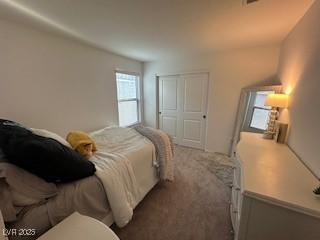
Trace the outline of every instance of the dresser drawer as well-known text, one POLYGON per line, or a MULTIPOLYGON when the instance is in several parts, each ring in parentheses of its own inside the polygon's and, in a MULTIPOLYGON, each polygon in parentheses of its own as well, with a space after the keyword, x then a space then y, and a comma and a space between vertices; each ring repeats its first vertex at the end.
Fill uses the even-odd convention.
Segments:
POLYGON ((238 154, 236 154, 236 158, 235 156, 234 161, 235 165, 234 170, 234 184, 238 185, 236 186, 241 186, 241 166, 242 168, 240 158, 238 154))
POLYGON ((242 201, 243 197, 240 190, 238 191, 237 192, 237 210, 238 218, 240 219, 242 207, 242 201))
POLYGON ((236 238, 236 237, 238 234, 239 224, 239 220, 237 212, 234 211, 234 208, 232 204, 230 204, 230 211, 231 221, 234 232, 235 240, 236 238))
POLYGON ((235 185, 233 185, 231 191, 231 203, 236 207, 238 207, 238 203, 239 203, 238 199, 240 190, 240 188, 239 188, 235 185))
POLYGON ((235 163, 233 181, 231 192, 231 196, 230 213, 234 232, 236 238, 238 230, 239 226, 241 209, 242 200, 241 189, 241 163, 239 159, 239 156, 235 155, 234 162, 235 163))

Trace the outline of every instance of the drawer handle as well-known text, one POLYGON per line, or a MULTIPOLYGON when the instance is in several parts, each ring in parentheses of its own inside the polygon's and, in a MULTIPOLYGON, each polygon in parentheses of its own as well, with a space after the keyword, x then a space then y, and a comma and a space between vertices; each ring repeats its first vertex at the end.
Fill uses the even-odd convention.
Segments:
POLYGON ((240 189, 240 187, 232 184, 231 187, 235 189, 233 190, 235 190, 239 191, 240 189))
POLYGON ((234 213, 238 213, 238 210, 234 210, 233 206, 235 206, 230 202, 229 202, 232 209, 233 214, 234 213))

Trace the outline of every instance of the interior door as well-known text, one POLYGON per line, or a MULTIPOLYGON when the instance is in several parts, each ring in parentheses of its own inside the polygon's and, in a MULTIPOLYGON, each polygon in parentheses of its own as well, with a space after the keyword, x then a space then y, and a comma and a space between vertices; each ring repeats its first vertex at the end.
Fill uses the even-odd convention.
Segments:
POLYGON ((190 74, 186 75, 182 75, 180 79, 182 103, 180 114, 180 118, 181 120, 179 124, 180 130, 180 144, 186 146, 197 148, 204 149, 205 144, 206 130, 207 100, 208 82, 208 74, 190 74))
POLYGON ((190 74, 159 77, 159 128, 166 132, 173 137, 174 142, 180 145, 203 149, 205 145, 206 125, 207 103, 208 74, 204 73, 199 74, 190 74))
POLYGON ((178 110, 178 106, 180 103, 178 98, 179 76, 167 76, 159 78, 159 128, 169 134, 173 139, 174 143, 178 144, 178 128, 177 130, 178 122, 178 117, 179 115, 178 110))

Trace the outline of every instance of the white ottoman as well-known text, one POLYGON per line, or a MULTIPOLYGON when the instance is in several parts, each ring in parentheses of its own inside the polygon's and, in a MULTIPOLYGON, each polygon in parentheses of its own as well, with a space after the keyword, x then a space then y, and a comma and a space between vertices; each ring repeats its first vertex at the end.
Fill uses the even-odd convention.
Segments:
POLYGON ((0 231, 1 229, 0 236, 0 240, 7 240, 8 238, 6 237, 4 231, 5 233, 4 229, 5 231, 5 225, 3 219, 3 217, 0 209, 0 231))
POLYGON ((76 212, 71 215, 55 226, 47 232, 38 238, 38 240, 68 240, 72 239, 83 240, 119 240, 115 233, 107 226, 101 222, 88 216, 84 216, 76 212))

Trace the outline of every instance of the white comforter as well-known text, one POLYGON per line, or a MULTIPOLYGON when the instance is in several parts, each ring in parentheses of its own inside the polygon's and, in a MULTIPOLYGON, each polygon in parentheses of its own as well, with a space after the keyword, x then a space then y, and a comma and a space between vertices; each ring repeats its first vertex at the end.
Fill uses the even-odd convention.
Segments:
MULTIPOLYGON (((154 148, 152 144, 149 140, 142 136, 134 130, 129 128, 108 127, 106 128, 92 133, 91 136, 96 142, 99 151, 90 159, 97 167, 96 175, 101 181, 106 192, 114 220, 119 227, 123 227, 131 220, 135 206, 139 203, 146 194, 145 188, 145 184, 142 180, 138 182, 136 174, 139 173, 150 175, 150 170, 144 170, 145 165, 134 171, 130 158, 138 157, 137 153, 147 145, 151 144, 154 152, 154 148)), ((155 155, 153 154, 151 161, 155 161, 155 155)))

